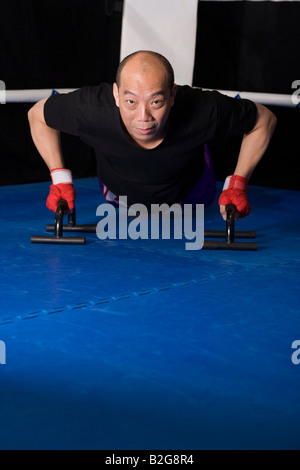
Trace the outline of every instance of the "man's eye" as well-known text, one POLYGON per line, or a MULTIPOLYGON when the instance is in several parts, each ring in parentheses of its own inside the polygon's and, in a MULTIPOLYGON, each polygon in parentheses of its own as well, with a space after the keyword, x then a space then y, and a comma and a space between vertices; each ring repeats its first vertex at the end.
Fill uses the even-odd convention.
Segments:
POLYGON ((134 101, 132 100, 127 100, 127 103, 131 105, 135 104, 134 103, 134 101))
POLYGON ((154 106, 161 106, 163 104, 163 100, 154 100, 153 103, 154 106))

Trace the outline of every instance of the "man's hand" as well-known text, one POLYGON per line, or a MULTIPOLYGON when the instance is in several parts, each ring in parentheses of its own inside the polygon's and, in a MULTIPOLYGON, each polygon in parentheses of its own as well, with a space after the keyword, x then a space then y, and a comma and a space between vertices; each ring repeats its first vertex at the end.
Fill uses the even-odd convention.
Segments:
POLYGON ((74 189, 73 182, 72 174, 70 170, 58 168, 53 170, 52 170, 50 174, 52 179, 52 184, 50 187, 50 191, 49 195, 47 199, 46 205, 49 210, 56 212, 57 204, 60 199, 64 199, 67 201, 69 210, 74 209, 74 203, 76 194, 74 189))
POLYGON ((220 212, 224 220, 226 220, 226 205, 233 204, 237 207, 236 220, 239 216, 241 218, 246 217, 249 213, 251 209, 247 196, 248 182, 245 178, 238 175, 233 175, 227 177, 224 184, 223 191, 219 198, 220 212))

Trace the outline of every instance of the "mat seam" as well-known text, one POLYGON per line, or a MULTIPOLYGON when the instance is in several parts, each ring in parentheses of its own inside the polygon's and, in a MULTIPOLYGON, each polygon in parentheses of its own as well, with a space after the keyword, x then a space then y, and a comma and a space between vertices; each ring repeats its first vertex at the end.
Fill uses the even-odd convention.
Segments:
POLYGON ((0 325, 10 324, 19 321, 28 320, 42 316, 50 315, 75 310, 83 309, 92 306, 106 304, 115 301, 119 301, 145 295, 148 295, 180 287, 183 287, 224 277, 253 271, 257 269, 269 269, 280 266, 289 265, 297 263, 297 260, 286 260, 283 262, 256 265, 249 268, 244 268, 233 271, 225 271, 214 274, 207 275, 200 278, 186 280, 175 283, 164 284, 160 286, 135 292, 124 293, 116 296, 103 297, 92 301, 87 301, 79 302, 73 305, 67 305, 55 307, 49 310, 39 310, 27 313, 23 315, 19 315, 12 317, 7 317, 0 321, 0 325))

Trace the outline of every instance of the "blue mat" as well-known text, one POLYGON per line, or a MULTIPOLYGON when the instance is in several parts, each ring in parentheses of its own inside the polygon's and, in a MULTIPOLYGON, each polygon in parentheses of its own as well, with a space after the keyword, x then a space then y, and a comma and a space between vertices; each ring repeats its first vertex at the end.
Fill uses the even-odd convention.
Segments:
MULTIPOLYGON (((299 282, 300 278, 300 192, 250 186, 249 193, 252 209, 250 216, 237 222, 236 230, 257 230, 258 251, 186 251, 183 240, 99 240, 95 234, 85 234, 87 242, 84 246, 30 244, 31 235, 46 234, 46 223, 53 223, 53 215, 44 207, 50 183, 0 187, 1 221, 1 284, 0 339, 6 346, 6 364, 0 364, 0 449, 145 449, 169 450, 210 449, 300 449, 298 430, 300 421, 299 384, 300 364, 292 363, 292 343, 300 338, 299 282)), ((78 223, 97 223, 96 207, 103 202, 96 178, 76 180, 78 223)), ((217 200, 205 212, 205 229, 224 229, 225 225, 219 214, 217 200)))

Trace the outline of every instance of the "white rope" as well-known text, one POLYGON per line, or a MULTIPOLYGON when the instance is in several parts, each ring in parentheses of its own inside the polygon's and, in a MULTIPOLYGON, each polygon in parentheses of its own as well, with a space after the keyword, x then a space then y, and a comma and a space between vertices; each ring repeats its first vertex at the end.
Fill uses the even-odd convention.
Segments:
POLYGON ((239 98, 248 99, 255 102, 268 106, 272 106, 297 107, 299 104, 299 99, 297 99, 295 95, 283 94, 260 93, 252 92, 240 92, 224 90, 218 90, 219 92, 234 98, 239 98))
POLYGON ((33 103, 41 100, 45 98, 49 97, 53 94, 62 93, 68 93, 74 91, 75 89, 26 89, 22 90, 5 90, 5 102, 8 103, 25 103, 25 102, 29 103, 33 103))
MULTIPOLYGON (((296 95, 282 94, 261 93, 249 92, 243 92, 224 90, 217 90, 221 93, 230 97, 247 99, 268 106, 296 107, 300 106, 300 96, 298 99, 296 95)), ((33 103, 50 96, 59 93, 65 94, 77 90, 73 88, 67 89, 49 89, 17 90, 8 90, 4 91, 6 100, 1 102, 12 103, 23 103, 21 102, 33 103)), ((202 89, 205 90, 212 91, 209 89, 202 89)))

